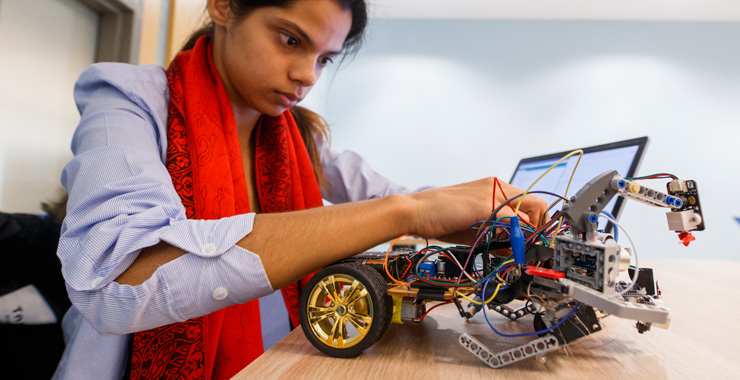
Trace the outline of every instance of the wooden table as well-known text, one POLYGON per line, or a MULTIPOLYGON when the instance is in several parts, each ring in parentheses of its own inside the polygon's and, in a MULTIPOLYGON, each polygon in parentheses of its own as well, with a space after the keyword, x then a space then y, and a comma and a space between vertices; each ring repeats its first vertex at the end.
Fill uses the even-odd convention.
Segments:
MULTIPOLYGON (((381 340, 358 357, 350 359, 339 359, 324 356, 308 342, 301 329, 296 329, 232 379, 474 379, 485 377, 512 379, 646 379, 740 379, 740 323, 738 319, 740 296, 740 262, 708 260, 645 260, 642 266, 653 267, 667 307, 671 308, 673 318, 668 330, 654 328, 642 335, 637 332, 632 321, 611 316, 601 320, 603 330, 548 354, 544 363, 529 359, 498 369, 491 368, 464 349, 457 341, 461 333, 467 332, 494 351, 502 351, 524 343, 532 338, 502 338, 492 333, 481 312, 468 322, 460 318, 454 305, 444 305, 432 311, 422 323, 417 325, 391 325, 381 340)), ((532 332, 531 315, 513 323, 492 312, 488 315, 497 330, 509 333, 532 332)))

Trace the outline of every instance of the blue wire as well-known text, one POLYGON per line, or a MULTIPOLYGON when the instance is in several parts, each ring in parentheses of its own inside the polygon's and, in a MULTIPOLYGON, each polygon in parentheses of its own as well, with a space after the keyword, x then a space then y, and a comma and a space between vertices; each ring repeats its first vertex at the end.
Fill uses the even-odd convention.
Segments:
MULTIPOLYGON (((482 297, 482 295, 483 294, 479 293, 479 287, 482 286, 482 283, 478 283, 480 284, 477 284, 475 290, 474 289, 474 294, 475 294, 482 297)), ((503 286, 498 290, 505 290, 509 288, 509 286, 503 286)), ((486 294, 486 297, 490 296, 493 292, 493 291, 489 293, 491 294, 486 294)))
POLYGON ((482 278, 483 276, 475 265, 475 262, 473 266, 473 267, 477 275, 482 278))
MULTIPOLYGON (((500 228, 509 227, 509 224, 495 221, 492 221, 493 224, 494 222, 493 228, 500 228)), ((476 227, 480 226, 485 221, 479 221, 469 226, 469 229, 473 229, 476 227)), ((508 218, 508 216, 506 217, 501 217, 504 218, 508 218)))
MULTIPOLYGON (((505 334, 500 332, 493 326, 488 318, 486 311, 486 305, 483 305, 483 313, 487 323, 494 332, 501 336, 506 337, 520 337, 536 335, 547 333, 557 328, 575 313, 577 309, 581 306, 581 302, 578 302, 574 308, 563 318, 557 323, 549 328, 529 333, 515 334, 505 334)), ((490 277, 483 285, 483 293, 486 294, 486 287, 490 281, 490 277)))
MULTIPOLYGON (((618 229, 617 225, 609 221, 611 223, 612 227, 614 230, 614 238, 618 243, 618 229)), ((612 214, 607 211, 602 210, 601 213, 602 214, 603 214, 614 220, 616 220, 616 219, 612 214)))

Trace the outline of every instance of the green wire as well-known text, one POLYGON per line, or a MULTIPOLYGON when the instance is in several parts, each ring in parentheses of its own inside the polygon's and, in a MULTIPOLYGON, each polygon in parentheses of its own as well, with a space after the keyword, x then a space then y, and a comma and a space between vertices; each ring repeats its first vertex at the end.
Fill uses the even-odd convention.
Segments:
MULTIPOLYGON (((449 250, 445 248, 440 247, 435 250, 424 255, 417 263, 414 267, 414 272, 418 277, 423 278, 419 273, 418 270, 419 265, 428 257, 432 255, 436 254, 442 251, 449 250)), ((427 278, 424 278, 424 281, 438 285, 450 287, 450 283, 444 283, 431 280, 427 278)), ((481 280, 474 283, 468 284, 458 284, 460 285, 465 286, 474 285, 478 284, 481 280)), ((427 247, 428 250, 431 247, 427 247)), ((459 251, 463 251, 458 249, 457 249, 459 251)))
POLYGON ((642 179, 650 177, 661 176, 669 176, 674 179, 678 179, 678 177, 672 174, 668 173, 658 173, 654 174, 636 177, 625 177, 625 179, 630 180, 635 180, 642 179))

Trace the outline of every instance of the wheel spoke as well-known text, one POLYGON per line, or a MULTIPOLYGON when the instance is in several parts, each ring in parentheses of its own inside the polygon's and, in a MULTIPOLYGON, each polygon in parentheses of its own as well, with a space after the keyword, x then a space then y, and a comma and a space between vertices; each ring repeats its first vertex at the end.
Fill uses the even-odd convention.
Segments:
POLYGON ((334 308, 326 307, 311 306, 307 309, 311 313, 330 313, 334 311, 334 308))
POLYGON ((336 304, 340 304, 342 300, 341 293, 340 294, 341 284, 338 284, 334 276, 331 276, 330 279, 331 283, 332 297, 331 297, 335 302, 336 300, 336 304))
POLYGON ((341 334, 341 330, 342 330, 340 321, 344 319, 342 318, 338 319, 340 320, 336 320, 330 332, 327 337, 326 342, 326 344, 330 346, 330 347, 334 347, 338 346, 333 342, 337 339, 337 333, 341 334))
POLYGON ((335 304, 333 305, 338 305, 338 299, 336 296, 336 291, 335 293, 336 286, 333 276, 329 276, 326 280, 319 283, 321 288, 326 294, 329 299, 335 304), (327 288, 326 284, 327 282, 331 284, 332 289, 330 290, 327 288))
POLYGON ((334 311, 333 308, 329 308, 312 306, 307 309, 308 311, 309 323, 314 324, 319 322, 331 316, 334 311))
POLYGON ((341 317, 338 324, 340 325, 339 333, 337 339, 337 347, 342 348, 344 348, 344 345, 347 338, 347 333, 346 328, 347 318, 345 317, 341 317))
POLYGON ((346 304, 350 305, 349 304, 348 300, 350 300, 361 285, 360 282, 355 279, 351 285, 350 289, 344 293, 343 301, 348 303, 346 304))
POLYGON ((364 336, 368 331, 370 325, 372 321, 372 318, 351 313, 347 317, 349 320, 355 327, 358 330, 359 334, 364 336))
POLYGON ((316 324, 330 317, 332 315, 330 314, 325 314, 327 315, 311 317, 309 321, 310 324, 316 324))
POLYGON ((346 303, 347 306, 351 305, 369 294, 366 288, 363 288, 358 294, 351 299, 349 299, 346 303))

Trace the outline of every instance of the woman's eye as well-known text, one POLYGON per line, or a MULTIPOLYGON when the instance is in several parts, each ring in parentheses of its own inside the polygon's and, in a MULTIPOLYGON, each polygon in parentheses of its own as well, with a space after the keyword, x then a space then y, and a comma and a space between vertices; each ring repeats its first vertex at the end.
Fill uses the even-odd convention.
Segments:
POLYGON ((298 44, 298 39, 290 35, 282 33, 280 33, 281 38, 283 42, 287 45, 292 47, 296 47, 298 44))
POLYGON ((321 65, 326 65, 330 64, 334 62, 332 58, 328 57, 323 57, 325 58, 321 58, 320 61, 319 61, 321 65))

